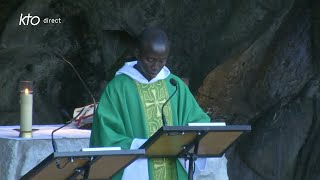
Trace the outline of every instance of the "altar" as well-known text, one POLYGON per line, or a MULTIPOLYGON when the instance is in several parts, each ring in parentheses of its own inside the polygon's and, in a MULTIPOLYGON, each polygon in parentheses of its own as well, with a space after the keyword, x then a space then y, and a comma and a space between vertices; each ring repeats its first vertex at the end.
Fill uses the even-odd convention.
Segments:
MULTIPOLYGON (((33 133, 33 138, 19 138, 19 132, 13 129, 18 129, 20 126, 0 126, 0 180, 16 180, 25 174, 30 170, 53 152, 51 140, 51 131, 63 125, 33 125, 33 129, 39 129, 33 133)), ((82 130, 74 128, 72 125, 70 125, 56 132, 54 135, 57 144, 58 152, 67 152, 78 151, 83 148, 89 147, 90 130, 82 130)))

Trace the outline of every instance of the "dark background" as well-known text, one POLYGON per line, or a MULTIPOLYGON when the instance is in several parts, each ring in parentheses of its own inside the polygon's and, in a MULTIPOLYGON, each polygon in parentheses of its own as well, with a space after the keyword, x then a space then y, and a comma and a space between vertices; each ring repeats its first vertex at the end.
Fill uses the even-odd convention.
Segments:
POLYGON ((229 180, 320 180, 320 174, 320 91, 319 60, 320 36, 320 0, 203 0, 197 1, 141 0, 123 1, 125 0, 96 1, 82 0, 1 0, 0 8, 0 125, 19 124, 19 105, 18 82, 22 80, 32 80, 34 84, 34 124, 44 124, 61 123, 65 121, 60 114, 60 109, 66 109, 70 114, 74 108, 92 103, 90 97, 68 64, 57 58, 53 52, 57 52, 73 63, 97 99, 102 89, 127 59, 135 55, 135 41, 138 34, 147 26, 159 26, 167 32, 172 44, 168 66, 174 74, 190 79, 190 88, 200 104, 210 115, 214 121, 225 121, 229 124, 250 124, 254 130, 241 138, 227 153, 229 180), (61 18, 61 24, 46 24, 19 26, 20 13, 29 14, 42 18, 61 18))

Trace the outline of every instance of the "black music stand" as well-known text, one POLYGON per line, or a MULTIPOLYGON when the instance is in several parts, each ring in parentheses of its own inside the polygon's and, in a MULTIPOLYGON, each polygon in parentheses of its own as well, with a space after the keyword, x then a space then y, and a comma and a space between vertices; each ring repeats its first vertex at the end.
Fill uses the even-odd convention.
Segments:
POLYGON ((144 155, 145 151, 142 149, 137 150, 121 150, 99 151, 91 151, 69 152, 59 152, 53 153, 22 177, 21 176, 21 180, 50 180, 65 179, 69 180, 84 179, 96 180, 101 179, 108 179, 110 178, 119 171, 123 169, 133 162, 136 159, 144 155))
POLYGON ((142 145, 139 149, 145 149, 146 153, 146 156, 150 158, 155 157, 173 157, 178 158, 182 157, 189 160, 188 180, 193 180, 194 167, 194 163, 198 157, 221 157, 230 147, 239 136, 244 132, 251 130, 251 126, 247 125, 230 125, 228 126, 164 126, 161 128, 142 145))

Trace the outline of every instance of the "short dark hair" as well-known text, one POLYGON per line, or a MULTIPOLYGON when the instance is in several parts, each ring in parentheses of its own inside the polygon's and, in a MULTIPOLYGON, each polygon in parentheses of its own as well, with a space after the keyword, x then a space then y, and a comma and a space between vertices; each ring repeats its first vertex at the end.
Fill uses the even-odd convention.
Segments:
POLYGON ((169 40, 167 35, 162 29, 155 27, 147 27, 149 28, 145 28, 141 33, 138 38, 138 49, 141 51, 144 47, 146 43, 150 42, 154 42, 164 44, 167 46, 169 46, 169 40))

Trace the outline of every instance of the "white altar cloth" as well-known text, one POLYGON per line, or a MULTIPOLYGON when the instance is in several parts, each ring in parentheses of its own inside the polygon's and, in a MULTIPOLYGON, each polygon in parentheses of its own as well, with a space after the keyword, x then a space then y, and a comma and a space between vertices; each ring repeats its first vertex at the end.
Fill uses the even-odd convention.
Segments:
MULTIPOLYGON (((19 138, 19 132, 14 130, 19 128, 19 126, 0 126, 0 180, 16 180, 25 174, 48 156, 53 152, 51 140, 51 132, 62 125, 33 125, 33 129, 40 129, 32 133, 34 138, 19 138)), ((78 151, 83 148, 89 147, 90 130, 84 130, 76 129, 71 125, 57 131, 54 135, 59 152, 67 152, 78 151)))

